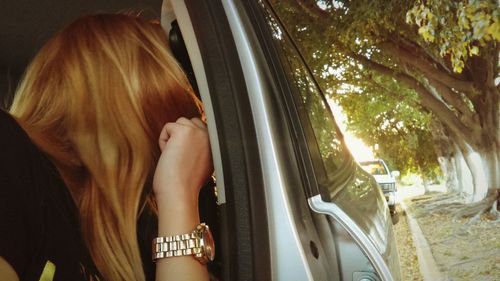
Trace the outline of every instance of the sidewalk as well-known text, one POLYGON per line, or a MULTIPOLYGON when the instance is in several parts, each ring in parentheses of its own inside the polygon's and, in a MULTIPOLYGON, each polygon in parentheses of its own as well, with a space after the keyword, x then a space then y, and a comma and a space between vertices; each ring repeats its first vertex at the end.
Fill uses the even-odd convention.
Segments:
POLYGON ((416 249, 416 253, 418 258, 420 271, 423 281, 445 281, 442 274, 439 270, 435 260, 432 254, 432 251, 417 221, 413 216, 407 207, 405 202, 400 202, 402 208, 406 215, 407 222, 409 226, 412 236, 413 241, 416 249))
MULTIPOLYGON (((423 195, 423 190, 414 187, 407 191, 403 188, 400 200, 404 201, 401 205, 406 206, 407 216, 418 257, 421 271, 424 281, 491 281, 500 280, 500 222, 488 220, 487 216, 483 215, 479 220, 472 222, 468 219, 453 220, 453 213, 443 205, 436 202, 448 195, 444 193, 433 193, 429 195, 423 195), (429 210, 430 205, 437 205, 437 209, 429 210)), ((446 199, 448 203, 455 200, 452 196, 446 199)), ((442 190, 439 186, 434 190, 442 190)))

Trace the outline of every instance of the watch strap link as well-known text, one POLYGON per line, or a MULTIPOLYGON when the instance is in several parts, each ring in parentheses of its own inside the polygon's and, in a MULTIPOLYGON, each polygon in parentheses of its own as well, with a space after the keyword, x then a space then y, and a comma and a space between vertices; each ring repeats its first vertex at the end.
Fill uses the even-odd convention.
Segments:
POLYGON ((202 245, 200 245, 200 239, 197 235, 196 231, 191 232, 193 233, 188 234, 176 235, 172 236, 160 237, 153 239, 153 261, 155 261, 162 258, 193 255, 196 257, 203 257, 202 249, 202 245))

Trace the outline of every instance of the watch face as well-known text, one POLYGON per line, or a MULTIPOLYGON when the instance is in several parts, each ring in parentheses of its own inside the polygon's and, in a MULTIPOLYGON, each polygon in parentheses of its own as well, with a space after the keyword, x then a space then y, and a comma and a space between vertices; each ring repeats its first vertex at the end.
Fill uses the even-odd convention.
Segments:
POLYGON ((202 233, 203 246, 203 250, 205 254, 207 261, 212 261, 214 260, 215 252, 215 247, 213 237, 211 232, 208 226, 205 226, 202 233))

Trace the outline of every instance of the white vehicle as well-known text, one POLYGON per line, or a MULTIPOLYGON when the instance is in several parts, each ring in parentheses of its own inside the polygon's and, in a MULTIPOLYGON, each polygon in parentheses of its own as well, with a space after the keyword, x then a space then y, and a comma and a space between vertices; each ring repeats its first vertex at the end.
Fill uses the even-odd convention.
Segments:
POLYGON ((396 213, 396 194, 397 190, 396 179, 400 174, 400 172, 396 170, 391 172, 386 164, 381 158, 376 160, 360 162, 360 164, 364 170, 365 170, 373 176, 383 192, 390 210, 391 215, 396 213))

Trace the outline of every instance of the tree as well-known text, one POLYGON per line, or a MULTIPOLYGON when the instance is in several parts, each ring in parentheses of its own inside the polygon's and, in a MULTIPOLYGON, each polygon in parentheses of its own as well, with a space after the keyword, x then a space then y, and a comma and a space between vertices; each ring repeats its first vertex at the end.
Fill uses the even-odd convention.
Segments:
POLYGON ((488 192, 497 199, 500 182, 500 165, 499 87, 494 81, 498 77, 499 33, 499 21, 500 9, 495 1, 456 1, 434 0, 409 2, 377 0, 338 1, 318 0, 291 0, 287 1, 274 1, 276 11, 306 58, 320 84, 329 94, 334 95, 340 90, 356 86, 360 80, 380 86, 374 77, 384 75, 387 79, 382 86, 399 91, 406 90, 414 92, 422 109, 430 113, 437 124, 433 129, 439 129, 441 140, 445 137, 452 150, 439 156, 455 162, 456 170, 467 170, 472 178, 472 187, 469 191, 472 201, 484 200, 488 192))
POLYGON ((420 174, 426 179, 435 179, 439 174, 439 166, 429 126, 431 122, 431 114, 419 110, 418 97, 413 91, 405 90, 395 91, 384 86, 387 76, 372 77, 377 83, 373 81, 366 83, 362 80, 358 82, 358 87, 347 92, 341 91, 332 97, 340 105, 347 114, 347 128, 369 145, 373 146, 377 144, 379 148, 380 157, 389 162, 392 167, 396 167, 404 173, 415 172, 420 174))

